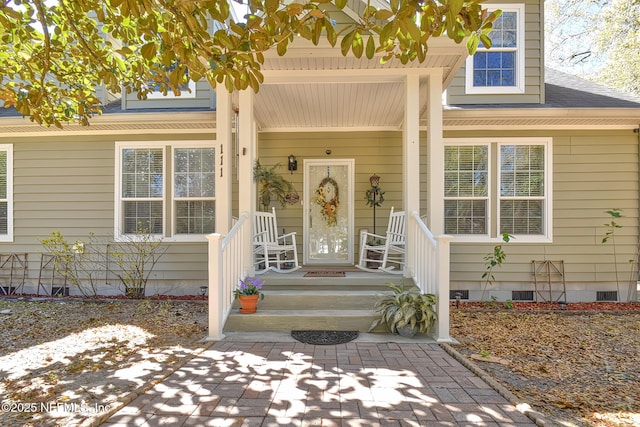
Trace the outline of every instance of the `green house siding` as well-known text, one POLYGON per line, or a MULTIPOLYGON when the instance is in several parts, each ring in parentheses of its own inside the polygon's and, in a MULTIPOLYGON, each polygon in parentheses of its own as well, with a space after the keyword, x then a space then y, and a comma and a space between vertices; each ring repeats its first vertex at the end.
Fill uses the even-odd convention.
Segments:
POLYGON ((544 103, 543 50, 543 26, 542 1, 534 0, 524 0, 520 1, 494 1, 485 3, 483 7, 490 7, 491 3, 502 4, 525 4, 525 22, 524 85, 524 93, 512 94, 467 94, 465 90, 465 80, 466 66, 463 64, 447 89, 447 104, 451 105, 468 104, 486 104, 525 103, 539 104, 544 103))
MULTIPOLYGON (((28 253, 28 279, 24 288, 29 292, 36 291, 39 274, 41 253, 45 251, 40 242, 54 231, 59 231, 68 242, 79 240, 87 242, 91 233, 101 242, 112 240, 114 227, 114 177, 115 141, 124 138, 111 136, 55 137, 42 135, 38 137, 16 138, 0 138, 0 143, 13 143, 14 161, 14 242, 0 243, 0 253, 28 253)), ((163 293, 197 293, 197 287, 207 283, 207 245, 204 237, 202 243, 169 243, 169 249, 156 266, 150 277, 150 285, 146 294, 163 293)), ((193 139, 197 137, 189 135, 161 135, 153 140, 193 139)), ((149 139, 143 136, 126 136, 126 140, 149 139)), ((107 287, 104 293, 119 293, 115 288, 111 289, 107 287)), ((114 286, 118 282, 111 276, 108 281, 114 286)))
MULTIPOLYGON (((494 272, 495 282, 489 291, 501 299, 511 298, 511 290, 533 290, 532 260, 564 260, 569 299, 594 300, 596 291, 619 290, 621 299, 625 297, 632 264, 627 261, 635 258, 638 238, 638 135, 630 130, 593 131, 558 130, 554 131, 446 131, 445 138, 530 137, 552 137, 553 155, 553 241, 549 243, 520 243, 517 238, 504 246, 507 258, 504 264, 494 272), (611 218, 604 212, 614 208, 622 209, 623 218, 617 221, 622 225, 615 237, 618 266, 618 286, 613 261, 613 243, 601 244, 611 218)), ((39 136, 0 138, 1 144, 13 144, 14 162, 14 242, 0 243, 0 253, 29 253, 29 277, 26 290, 36 290, 42 246, 40 240, 49 236, 52 231, 60 231, 68 241, 87 240, 91 232, 101 239, 112 238, 114 223, 115 141, 204 140, 216 139, 214 135, 166 134, 162 135, 76 136, 39 136)), ((381 177, 380 185, 385 192, 385 202, 376 212, 376 232, 384 232, 390 208, 402 209, 402 134, 398 131, 355 132, 296 132, 262 133, 258 134, 258 158, 265 165, 283 164, 279 172, 293 183, 302 200, 305 196, 303 181, 305 159, 355 159, 354 204, 355 208, 354 241, 357 260, 359 230, 373 228, 373 210, 365 203, 365 192, 369 187, 369 177, 375 173, 381 177), (299 169, 291 174, 286 168, 287 156, 296 155, 299 169)), ((149 293, 197 293, 199 286, 207 283, 207 245, 203 238, 203 243, 168 243, 169 249, 154 270, 149 293)), ((482 288, 482 274, 485 270, 484 257, 493 249, 493 244, 453 242, 451 246, 451 289, 469 289, 473 298, 479 298, 482 288)), ((299 233, 299 256, 303 254, 303 209, 301 203, 284 207, 276 206, 280 228, 299 233)), ((419 185, 422 215, 427 214, 427 180, 428 164, 426 134, 421 135, 421 176, 419 185)), ((234 211, 237 215, 237 180, 234 179, 234 211)))
MULTIPOLYGON (((263 165, 270 166, 281 163, 280 173, 288 180, 292 182, 302 199, 308 195, 303 194, 304 188, 303 180, 305 159, 355 159, 354 201, 355 211, 354 219, 355 259, 359 251, 359 233, 361 229, 373 230, 373 208, 366 206, 365 191, 370 188, 369 177, 375 173, 381 177, 380 186, 384 192, 385 201, 381 207, 376 208, 376 233, 383 234, 386 229, 390 209, 401 210, 403 205, 402 198, 402 133, 389 131, 385 132, 328 132, 306 133, 263 133, 259 135, 258 150, 258 157, 263 165), (292 174, 286 168, 287 156, 294 154, 298 162, 298 170, 292 174), (331 150, 331 154, 327 155, 326 150, 331 150)), ((299 257, 303 255, 303 207, 301 202, 294 205, 287 205, 283 208, 275 204, 278 218, 278 227, 289 232, 295 231, 298 235, 299 257)))
MULTIPOLYGON (((614 208, 622 209, 623 218, 615 221, 623 227, 615 230, 618 276, 620 298, 625 300, 630 280, 635 288, 636 274, 631 271, 636 265, 628 260, 636 259, 638 238, 638 136, 632 131, 586 131, 514 132, 490 133, 495 136, 549 136, 553 138, 553 242, 541 244, 520 244, 517 238, 502 246, 508 257, 501 267, 494 270, 495 282, 488 290, 502 299, 511 299, 511 290, 534 290, 533 260, 563 260, 568 295, 583 300, 595 300, 596 291, 617 291, 613 241, 601 244, 611 218, 606 212, 614 208)), ((459 243, 451 244, 451 289, 467 289, 480 292, 484 285, 481 277, 485 270, 485 256, 493 251, 493 244, 459 243)), ((446 136, 469 137, 469 133, 451 133, 446 136)), ((474 132, 473 137, 488 136, 486 132, 474 132)))

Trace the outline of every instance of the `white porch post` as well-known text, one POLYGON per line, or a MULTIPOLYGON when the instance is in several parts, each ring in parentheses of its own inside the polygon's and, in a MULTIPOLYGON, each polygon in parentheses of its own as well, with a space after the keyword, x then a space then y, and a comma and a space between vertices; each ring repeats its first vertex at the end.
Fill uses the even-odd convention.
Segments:
MULTIPOLYGON (((238 129, 239 135, 238 190, 238 198, 239 212, 248 212, 250 217, 249 220, 253 222, 253 215, 255 211, 255 186, 253 182, 253 168, 257 154, 256 145, 257 134, 254 113, 254 92, 250 89, 239 91, 239 113, 238 117, 239 123, 238 129)), ((252 241, 253 237, 252 232, 243 237, 245 240, 242 246, 247 248, 243 254, 243 264, 246 268, 246 273, 250 275, 254 274, 253 256, 252 249, 252 241)))
POLYGON ((439 235, 444 233, 444 187, 443 183, 444 177, 444 157, 443 134, 442 89, 442 70, 436 69, 430 73, 428 81, 428 92, 427 133, 427 139, 429 166, 428 175, 428 203, 427 210, 428 214, 427 225, 434 235, 439 235))
POLYGON ((419 118, 420 106, 419 102, 420 76, 416 74, 408 74, 405 78, 405 106, 403 130, 403 208, 407 217, 407 253, 404 277, 412 277, 415 270, 414 259, 414 254, 416 250, 416 224, 408 217, 412 211, 420 212, 420 151, 419 118))
POLYGON ((428 227, 436 237, 438 242, 437 263, 438 267, 437 288, 438 297, 437 310, 438 316, 436 332, 436 339, 440 342, 450 342, 449 307, 449 295, 450 245, 451 237, 443 235, 444 231, 444 158, 442 98, 442 72, 439 68, 430 73, 428 83, 428 101, 429 108, 427 116, 427 137, 429 165, 428 178, 428 227))
POLYGON ((223 236, 219 233, 207 234, 209 254, 208 269, 209 282, 208 309, 208 324, 209 330, 207 340, 217 341, 224 338, 223 330, 224 322, 223 314, 224 308, 223 279, 222 269, 223 267, 221 249, 223 236))
POLYGON ((216 92, 216 145, 215 149, 216 159, 215 172, 216 170, 216 192, 215 215, 216 233, 227 234, 231 227, 232 205, 232 189, 231 185, 232 169, 233 160, 231 148, 232 140, 232 105, 231 94, 223 88, 216 92))

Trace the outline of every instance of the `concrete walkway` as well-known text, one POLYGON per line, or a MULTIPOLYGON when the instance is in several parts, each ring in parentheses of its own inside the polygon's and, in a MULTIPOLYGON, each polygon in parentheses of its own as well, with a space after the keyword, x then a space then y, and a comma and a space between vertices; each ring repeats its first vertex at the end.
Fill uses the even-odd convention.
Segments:
POLYGON ((103 425, 118 426, 305 426, 536 426, 531 420, 520 412, 486 383, 462 365, 432 341, 388 342, 369 342, 362 338, 346 344, 323 346, 308 345, 283 338, 273 342, 244 341, 231 337, 217 343, 120 410, 103 425))

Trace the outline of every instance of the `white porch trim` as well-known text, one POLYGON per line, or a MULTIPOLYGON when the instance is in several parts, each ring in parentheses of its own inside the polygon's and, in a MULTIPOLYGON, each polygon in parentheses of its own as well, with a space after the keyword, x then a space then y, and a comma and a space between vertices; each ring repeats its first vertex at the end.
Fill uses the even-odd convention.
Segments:
MULTIPOLYGON (((418 75, 412 74, 405 77, 405 103, 403 127, 403 208, 406 216, 411 212, 420 212, 420 143, 419 126, 420 104, 420 79, 418 75)), ((414 253, 416 249, 416 230, 414 221, 407 221, 407 245, 406 249, 407 253, 414 253)), ((413 257, 406 256, 404 277, 412 277, 415 266, 413 257)), ((434 109, 433 105, 429 105, 428 110, 434 109)))
MULTIPOLYGON (((248 212, 251 222, 256 204, 256 190, 253 181, 253 168, 256 158, 257 151, 256 142, 257 137, 255 117, 254 116, 254 92, 249 89, 239 92, 239 113, 238 117, 239 123, 238 130, 239 128, 238 192, 238 204, 239 212, 248 212)), ((246 273, 250 275, 254 274, 253 263, 252 241, 253 237, 251 232, 244 236, 243 246, 244 250, 242 255, 243 259, 243 264, 248 269, 246 273)))
POLYGON ((217 143, 215 149, 216 161, 215 170, 216 174, 215 179, 216 196, 215 211, 215 228, 217 233, 223 234, 227 234, 231 227, 232 205, 232 190, 231 183, 233 159, 231 155, 232 133, 232 104, 231 95, 226 91, 219 91, 217 98, 217 107, 216 105, 217 120, 216 139, 217 143))
MULTIPOLYGON (((443 186, 444 178, 444 156, 443 133, 443 112, 442 108, 430 108, 427 112, 427 136, 429 165, 428 170, 428 203, 427 210, 429 213, 427 220, 427 225, 434 235, 438 236, 444 233, 444 221, 443 217, 444 207, 444 190, 443 186)), ((442 79, 436 74, 432 74, 429 79, 428 86, 428 94, 429 100, 428 105, 432 106, 441 105, 442 88, 442 79)))

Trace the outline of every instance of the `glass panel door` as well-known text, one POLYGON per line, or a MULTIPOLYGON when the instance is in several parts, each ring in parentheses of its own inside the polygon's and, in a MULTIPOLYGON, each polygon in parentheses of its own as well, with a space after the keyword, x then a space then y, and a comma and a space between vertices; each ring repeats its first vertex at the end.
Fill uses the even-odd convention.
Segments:
POLYGON ((350 159, 343 160, 305 160, 305 194, 304 201, 305 217, 304 222, 305 232, 304 259, 307 264, 353 264, 353 182, 354 160, 350 159))

